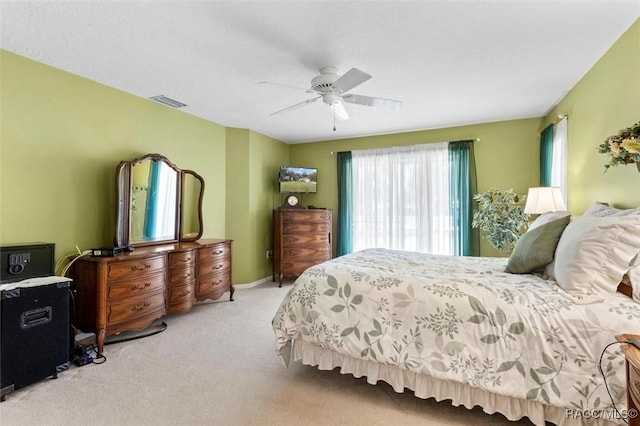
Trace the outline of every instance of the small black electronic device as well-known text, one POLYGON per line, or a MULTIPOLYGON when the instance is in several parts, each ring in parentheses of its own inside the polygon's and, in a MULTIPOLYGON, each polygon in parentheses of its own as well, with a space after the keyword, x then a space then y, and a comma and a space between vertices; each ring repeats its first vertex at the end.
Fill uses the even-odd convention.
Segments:
POLYGON ((133 248, 130 246, 118 246, 114 247, 109 247, 97 248, 91 249, 91 255, 94 257, 112 257, 117 256, 123 253, 133 251, 133 248))
POLYGON ((79 355, 73 359, 73 363, 77 366, 81 366, 86 365, 92 363, 94 359, 90 354, 86 353, 79 355))
POLYGON ((81 366, 93 363, 94 359, 92 352, 96 346, 96 337, 94 333, 82 333, 77 330, 73 340, 74 342, 72 347, 70 350, 70 360, 77 366, 81 366))

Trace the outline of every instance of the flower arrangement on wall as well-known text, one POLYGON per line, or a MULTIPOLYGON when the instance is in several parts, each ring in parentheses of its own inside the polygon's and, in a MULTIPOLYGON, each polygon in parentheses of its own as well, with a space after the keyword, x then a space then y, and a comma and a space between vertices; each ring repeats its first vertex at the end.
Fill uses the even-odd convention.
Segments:
POLYGON ((632 126, 622 129, 616 134, 608 137, 598 148, 599 153, 607 154, 609 158, 608 162, 605 166, 605 173, 610 167, 625 164, 630 164, 635 163, 640 171, 640 121, 632 126))
POLYGON ((519 237, 526 228, 528 223, 528 215, 524 213, 524 202, 527 197, 516 193, 511 189, 505 190, 491 189, 483 193, 474 195, 474 200, 479 202, 478 210, 474 213, 472 227, 481 229, 483 238, 487 239, 495 248, 502 252, 511 252, 519 237))

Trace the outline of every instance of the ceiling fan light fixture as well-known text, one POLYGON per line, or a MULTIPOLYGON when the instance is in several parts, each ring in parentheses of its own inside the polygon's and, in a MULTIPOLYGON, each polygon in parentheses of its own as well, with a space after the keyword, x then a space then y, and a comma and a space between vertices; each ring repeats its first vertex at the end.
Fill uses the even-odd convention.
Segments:
MULTIPOLYGON (((388 110, 399 110, 403 102, 394 100, 347 93, 352 89, 372 78, 370 74, 364 72, 356 68, 352 68, 341 76, 338 76, 336 67, 324 67, 320 69, 320 74, 314 77, 311 81, 311 90, 307 90, 307 92, 316 94, 316 97, 298 103, 270 114, 274 115, 295 109, 320 99, 328 106, 335 120, 348 120, 349 116, 345 108, 344 103, 356 104, 365 106, 376 107, 388 110)), ((295 87, 286 85, 279 84, 277 85, 288 87, 295 87)))
POLYGON ((336 120, 343 121, 348 120, 349 116, 345 108, 343 103, 337 100, 336 101, 329 104, 328 105, 336 120))

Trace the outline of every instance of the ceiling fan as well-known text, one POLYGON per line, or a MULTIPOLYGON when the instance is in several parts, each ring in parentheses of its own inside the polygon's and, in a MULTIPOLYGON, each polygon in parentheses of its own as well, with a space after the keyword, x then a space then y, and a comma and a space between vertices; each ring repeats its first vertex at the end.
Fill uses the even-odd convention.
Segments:
POLYGON ((268 82, 261 82, 258 84, 274 84, 279 86, 303 90, 309 93, 316 94, 317 96, 298 103, 272 113, 269 115, 274 115, 293 110, 317 101, 322 100, 330 109, 335 119, 342 120, 348 120, 349 116, 344 106, 343 102, 381 108, 388 110, 399 110, 402 105, 401 101, 354 94, 348 92, 371 78, 372 76, 356 68, 352 68, 342 76, 338 76, 336 67, 324 67, 320 69, 320 74, 312 79, 310 89, 306 89, 294 86, 268 82))

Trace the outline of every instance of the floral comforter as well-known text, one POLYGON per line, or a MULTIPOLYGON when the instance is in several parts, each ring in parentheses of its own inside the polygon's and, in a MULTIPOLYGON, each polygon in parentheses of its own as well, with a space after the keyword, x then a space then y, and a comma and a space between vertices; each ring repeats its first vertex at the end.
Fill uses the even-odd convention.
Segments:
MULTIPOLYGON (((539 401, 544 404, 573 409, 604 409, 612 405, 598 366, 602 350, 621 333, 640 333, 640 304, 620 294, 612 296, 604 302, 590 305, 575 305, 555 283, 533 275, 515 275, 504 272, 507 259, 439 256, 381 249, 369 249, 332 260, 308 269, 295 283, 283 301, 273 320, 277 352, 286 361, 285 351, 291 340, 301 340, 355 358, 393 365, 416 373, 459 382, 498 394, 539 401)), ((602 368, 618 409, 626 407, 624 365, 624 358, 618 345, 612 345, 602 359, 602 368)))

